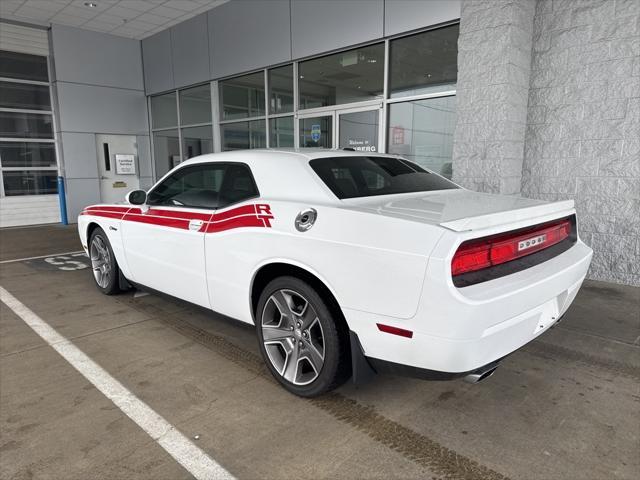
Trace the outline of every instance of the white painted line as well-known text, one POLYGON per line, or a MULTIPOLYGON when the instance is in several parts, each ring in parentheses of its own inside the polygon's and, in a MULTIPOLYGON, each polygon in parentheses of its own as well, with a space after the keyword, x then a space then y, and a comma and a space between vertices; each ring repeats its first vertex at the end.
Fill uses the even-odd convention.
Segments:
POLYGON ((201 480, 235 479, 230 473, 193 443, 166 420, 114 378, 73 344, 2 287, 0 285, 0 300, 4 303, 81 374, 152 438, 195 478, 201 480))
POLYGON ((8 260, 0 261, 0 264, 4 264, 32 260, 53 257, 85 253, 84 250, 61 253, 50 254, 38 256, 24 258, 8 260))
POLYGON ((144 291, 138 290, 137 289, 134 293, 133 297, 134 299, 144 297, 149 295, 149 293, 144 291))

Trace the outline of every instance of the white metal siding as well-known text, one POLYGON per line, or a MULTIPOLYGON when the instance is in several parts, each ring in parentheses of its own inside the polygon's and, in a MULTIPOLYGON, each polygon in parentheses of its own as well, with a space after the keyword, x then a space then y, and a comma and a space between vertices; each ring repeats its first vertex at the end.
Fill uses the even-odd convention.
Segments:
POLYGON ((60 223, 60 217, 59 203, 58 195, 30 195, 0 198, 0 227, 19 226, 52 223, 60 223))
POLYGON ((49 56, 48 36, 47 30, 26 27, 9 23, 0 22, 0 49, 4 50, 43 56, 49 56))

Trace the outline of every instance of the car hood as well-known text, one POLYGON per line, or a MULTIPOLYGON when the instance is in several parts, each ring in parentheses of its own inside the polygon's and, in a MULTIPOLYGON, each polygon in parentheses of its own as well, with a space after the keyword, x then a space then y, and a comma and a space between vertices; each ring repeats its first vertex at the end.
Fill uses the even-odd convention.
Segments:
POLYGON ((515 196, 497 195, 474 192, 463 189, 452 189, 439 191, 349 199, 343 200, 343 204, 349 209, 427 223, 440 225, 455 231, 473 230, 528 219, 533 219, 555 213, 570 213, 574 206, 573 200, 552 203, 515 196))

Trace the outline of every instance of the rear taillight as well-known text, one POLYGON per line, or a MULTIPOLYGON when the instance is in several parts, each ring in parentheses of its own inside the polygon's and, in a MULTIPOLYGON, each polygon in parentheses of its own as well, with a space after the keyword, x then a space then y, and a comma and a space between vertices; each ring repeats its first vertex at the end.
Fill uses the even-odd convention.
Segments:
POLYGON ((456 252, 452 260, 451 269, 453 276, 484 269, 520 258, 550 247, 569 237, 571 233, 571 223, 569 219, 561 220, 535 226, 525 230, 521 230, 463 242, 456 252))

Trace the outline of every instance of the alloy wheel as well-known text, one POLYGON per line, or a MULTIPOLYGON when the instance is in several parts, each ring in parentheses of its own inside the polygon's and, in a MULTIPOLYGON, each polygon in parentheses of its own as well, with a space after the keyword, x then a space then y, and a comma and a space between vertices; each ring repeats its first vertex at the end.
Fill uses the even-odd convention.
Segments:
POLYGON ((96 282, 100 288, 107 288, 111 279, 111 275, 112 271, 110 253, 108 248, 104 240, 100 235, 96 235, 93 239, 90 248, 90 256, 94 277, 96 282))
POLYGON ((273 293, 266 302, 261 317, 262 338, 267 355, 271 364, 284 379, 296 385, 307 385, 313 382, 319 375, 324 364, 325 344, 322 327, 315 310, 309 301, 300 294, 292 290, 286 289, 280 289, 273 293))

